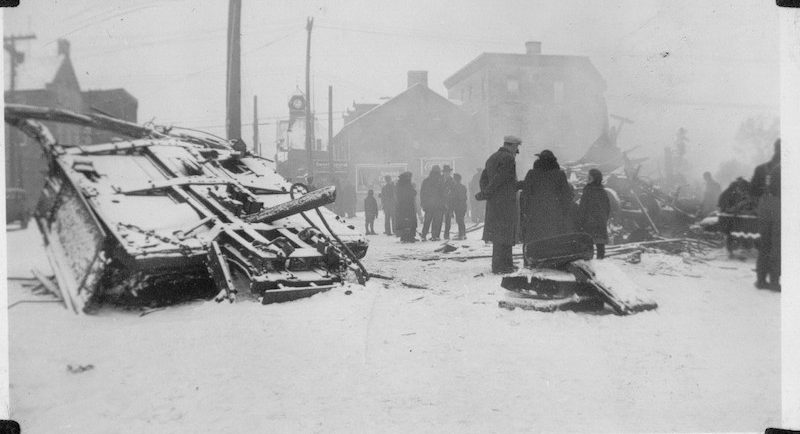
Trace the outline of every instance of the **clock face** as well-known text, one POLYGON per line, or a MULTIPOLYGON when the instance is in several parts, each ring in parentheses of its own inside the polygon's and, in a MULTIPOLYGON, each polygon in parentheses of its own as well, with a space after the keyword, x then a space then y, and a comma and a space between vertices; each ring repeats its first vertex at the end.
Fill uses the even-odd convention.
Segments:
POLYGON ((303 98, 298 96, 294 96, 290 101, 290 106, 291 108, 296 110, 300 110, 304 108, 305 102, 303 98))

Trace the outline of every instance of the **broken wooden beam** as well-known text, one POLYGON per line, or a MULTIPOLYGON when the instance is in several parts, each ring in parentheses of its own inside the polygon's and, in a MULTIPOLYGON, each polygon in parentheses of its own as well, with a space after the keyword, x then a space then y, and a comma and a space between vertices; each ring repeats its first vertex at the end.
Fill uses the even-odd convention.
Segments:
POLYGON ((300 213, 318 208, 334 202, 336 198, 336 190, 334 186, 328 186, 310 192, 296 199, 263 209, 255 213, 242 217, 243 220, 249 223, 267 223, 300 213))

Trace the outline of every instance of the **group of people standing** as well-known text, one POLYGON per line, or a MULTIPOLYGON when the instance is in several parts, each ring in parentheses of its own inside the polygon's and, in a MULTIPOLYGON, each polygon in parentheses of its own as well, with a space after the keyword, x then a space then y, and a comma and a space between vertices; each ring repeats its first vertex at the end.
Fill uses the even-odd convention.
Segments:
MULTIPOLYGON (((466 235, 466 227, 464 219, 467 211, 467 188, 461 182, 461 174, 455 173, 449 165, 440 166, 433 165, 429 174, 422 182, 419 193, 419 202, 423 211, 421 239, 425 240, 430 232, 432 242, 440 239, 440 235, 449 240, 453 219, 459 229, 456 239, 464 239, 466 235)), ((379 195, 384 211, 384 235, 398 235, 404 243, 417 241, 417 191, 410 172, 400 173, 396 185, 388 175, 379 195)), ((372 196, 368 194, 365 204, 365 214, 369 233, 370 224, 377 216, 377 203, 367 202, 372 196)))
POLYGON ((499 274, 513 272, 518 268, 513 263, 512 248, 518 240, 526 244, 532 241, 580 231, 591 235, 597 247, 597 258, 604 258, 604 245, 608 243, 607 223, 610 213, 610 202, 602 184, 602 173, 594 168, 589 173, 589 183, 584 189, 579 205, 575 205, 573 188, 569 183, 554 154, 547 149, 537 154, 537 159, 523 181, 517 181, 515 156, 519 153, 520 139, 513 136, 506 136, 502 147, 487 160, 480 179, 480 189, 475 199, 487 201, 483 239, 493 245, 492 272, 499 274), (520 189, 519 203, 516 194, 520 189))

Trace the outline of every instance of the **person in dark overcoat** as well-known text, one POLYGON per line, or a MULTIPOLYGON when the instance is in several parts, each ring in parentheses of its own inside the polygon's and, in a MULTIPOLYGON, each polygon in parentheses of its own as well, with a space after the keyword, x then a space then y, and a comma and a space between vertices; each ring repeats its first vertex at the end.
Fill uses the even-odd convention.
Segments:
POLYGON ((770 161, 756 167, 753 177, 750 183, 752 196, 758 199, 757 211, 759 228, 758 253, 756 264, 757 279, 755 286, 760 289, 771 289, 780 291, 781 259, 781 198, 780 175, 780 137, 774 144, 774 155, 770 161))
POLYGON ((420 189, 420 198, 421 206, 424 212, 424 217, 423 226, 421 234, 422 240, 425 240, 429 230, 430 230, 432 241, 438 241, 440 236, 445 209, 444 179, 443 179, 440 166, 434 165, 431 169, 428 177, 423 180, 420 189))
POLYGON ((399 177, 396 187, 396 204, 395 233, 400 235, 401 242, 412 242, 417 241, 415 237, 417 228, 416 207, 416 197, 417 193, 411 181, 412 176, 411 172, 403 172, 399 177))
POLYGON ((603 259, 605 255, 605 246, 608 242, 608 237, 607 224, 610 214, 610 202, 607 194, 602 184, 603 175, 598 169, 591 169, 589 172, 589 183, 584 187, 579 204, 577 220, 577 226, 579 230, 592 236, 594 242, 596 246, 596 259, 603 259))
POLYGON ((533 168, 529 170, 522 184, 522 192, 520 197, 521 209, 522 241, 526 243, 567 233, 574 232, 573 214, 573 202, 574 192, 567 180, 566 174, 561 169, 554 154, 547 149, 536 155, 538 159, 534 162, 533 168))
POLYGON ((512 248, 516 241, 518 211, 517 196, 517 182, 515 158, 522 140, 514 136, 506 136, 502 147, 487 159, 480 183, 481 190, 476 196, 476 200, 487 200, 483 236, 483 240, 492 242, 493 246, 492 261, 492 273, 499 274, 513 272, 516 268, 513 261, 512 248))
POLYGON ((460 174, 457 173, 453 175, 453 184, 447 199, 448 207, 453 213, 458 229, 457 240, 462 240, 466 238, 466 229, 464 220, 467 209, 467 193, 466 186, 461 183, 462 178, 460 174))
POLYGON ((367 194, 364 201, 365 223, 365 230, 367 235, 372 235, 376 234, 374 230, 374 221, 377 217, 378 213, 378 206, 372 189, 370 189, 367 194))
POLYGON ((444 165, 442 169, 443 177, 442 176, 443 188, 443 196, 445 200, 445 208, 443 216, 443 222, 444 226, 443 233, 443 237, 445 240, 449 240, 452 219, 454 215, 454 211, 450 206, 449 199, 452 193, 454 186, 454 182, 452 174, 453 170, 450 165, 444 165))
POLYGON ((384 235, 393 235, 393 226, 392 222, 395 216, 396 196, 395 185, 392 181, 391 176, 387 175, 384 177, 385 183, 381 190, 381 193, 379 194, 384 212, 385 220, 385 228, 384 235))

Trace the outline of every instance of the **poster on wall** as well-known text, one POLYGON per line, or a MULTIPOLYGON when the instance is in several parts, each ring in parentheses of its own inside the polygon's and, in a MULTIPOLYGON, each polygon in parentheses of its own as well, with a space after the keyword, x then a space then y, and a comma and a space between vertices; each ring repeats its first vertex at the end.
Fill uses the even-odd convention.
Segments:
POLYGON ((449 165, 456 172, 455 159, 451 158, 424 158, 420 160, 420 173, 423 178, 429 174, 431 169, 434 165, 438 165, 440 169, 444 167, 444 165, 449 165))
POLYGON ((356 165, 356 188, 358 193, 365 193, 370 189, 380 191, 384 181, 384 177, 388 175, 392 177, 393 181, 396 181, 399 175, 407 170, 407 163, 388 163, 386 164, 362 164, 356 165))

